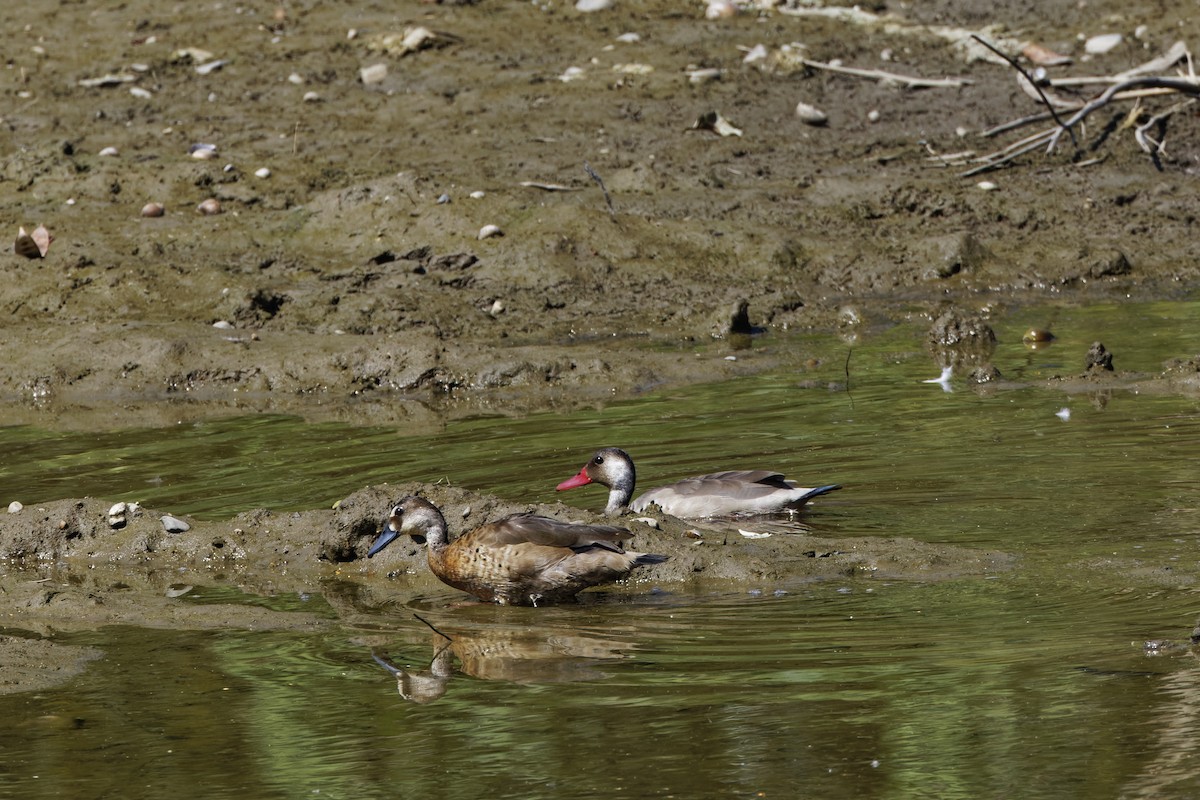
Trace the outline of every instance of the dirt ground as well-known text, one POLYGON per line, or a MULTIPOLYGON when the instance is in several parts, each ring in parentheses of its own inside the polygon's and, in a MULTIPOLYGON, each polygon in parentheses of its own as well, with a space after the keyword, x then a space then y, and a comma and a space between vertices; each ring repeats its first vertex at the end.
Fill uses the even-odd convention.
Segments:
MULTIPOLYGON (((1018 86, 1015 70, 967 44, 966 33, 981 32, 1015 57, 1030 40, 1075 59, 1051 75, 1112 75, 1147 61, 1196 33, 1194 14, 1149 3, 1064 0, 1006 7, 980 2, 874 3, 854 10, 768 4, 710 16, 703 2, 618 0, 590 13, 558 0, 377 4, 322 2, 84 4, 37 0, 3 5, 0 18, 10 35, 0 116, 0 221, 12 234, 43 224, 55 238, 44 259, 0 255, 0 392, 7 422, 71 428, 136 426, 263 410, 405 427, 486 409, 522 413, 777 366, 802 355, 771 351, 752 361, 694 357, 695 347, 742 331, 866 327, 904 316, 994 319, 1007 304, 1183 296, 1200 272, 1194 185, 1200 166, 1200 116, 1189 106, 1148 130, 1166 149, 1152 160, 1123 123, 1129 103, 1097 111, 1072 143, 1022 156, 1006 169, 970 178, 964 152, 995 152, 1033 129, 981 138, 982 130, 1041 110, 1018 86), (961 87, 919 89, 800 65, 796 57, 923 78, 964 78, 961 87), (1125 39, 1107 54, 1086 54, 1085 38, 1115 31, 1125 39), (740 133, 720 136, 703 119, 715 111, 740 133), (797 117, 801 101, 828 115, 820 126, 797 117), (222 214, 197 210, 214 199, 222 214)), ((383 573, 354 567, 395 491, 367 488, 337 511, 272 519, 265 511, 172 536, 149 510, 117 532, 107 526, 104 501, 67 499, 0 520, 0 550, 16 564, 58 565, 61 589, 8 587, 25 627, 93 603, 99 616, 124 613, 112 585, 141 585, 161 599, 155 576, 181 566, 260 587, 383 573), (70 567, 81 563, 139 565, 138 578, 100 579, 70 567)), ((1007 557, 877 541, 813 543, 786 568, 841 574, 883 566, 896 575, 964 574, 1002 567, 1007 557)), ((670 542, 672 561, 644 579, 685 583, 696 574, 746 581, 778 578, 777 540, 728 542, 670 542)), ((1186 359, 1161 381, 1168 391, 1194 384, 1197 364, 1186 359)), ((471 520, 501 509, 499 501, 474 498, 471 520)), ((1179 97, 1145 99, 1144 120, 1179 97)), ((136 623, 168 619, 157 602, 136 623)))

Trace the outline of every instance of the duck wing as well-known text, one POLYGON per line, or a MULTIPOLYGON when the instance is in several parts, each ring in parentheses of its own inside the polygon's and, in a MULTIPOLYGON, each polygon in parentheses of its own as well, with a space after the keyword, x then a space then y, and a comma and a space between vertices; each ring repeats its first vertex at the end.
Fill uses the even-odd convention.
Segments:
POLYGON ((741 470, 720 472, 697 476, 647 491, 631 504, 634 511, 641 512, 655 504, 666 513, 685 518, 698 518, 739 514, 771 513, 790 506, 803 504, 809 498, 840 487, 822 487, 818 490, 811 490, 801 487, 778 472, 767 470, 741 470))
POLYGON ((531 514, 520 514, 508 517, 477 529, 472 533, 472 537, 484 545, 499 547, 530 544, 542 547, 567 548, 577 552, 598 548, 620 554, 625 552, 622 543, 634 535, 625 528, 603 525, 569 523, 543 516, 531 514))

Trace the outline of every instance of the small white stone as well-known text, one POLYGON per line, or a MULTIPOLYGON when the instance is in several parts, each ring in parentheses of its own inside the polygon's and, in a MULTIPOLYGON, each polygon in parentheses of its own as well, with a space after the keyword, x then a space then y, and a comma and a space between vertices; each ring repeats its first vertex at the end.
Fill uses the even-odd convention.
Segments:
POLYGON ((489 224, 481 228, 478 234, 478 239, 482 240, 495 237, 500 237, 504 235, 502 230, 497 225, 489 224))
POLYGON ((640 42, 641 38, 640 35, 634 32, 627 32, 616 37, 616 41, 623 43, 635 43, 640 42))
POLYGON ((584 76, 585 72, 582 68, 574 66, 570 66, 557 78, 562 82, 569 82, 580 79, 584 76))
POLYGON ((505 311, 505 305, 500 299, 496 299, 493 303, 489 311, 490 316, 496 317, 505 311))
POLYGON ((255 171, 255 176, 261 179, 269 178, 272 174, 270 169, 265 167, 262 167, 255 171))
POLYGON ((699 85, 719 80, 723 77, 723 70, 715 68, 702 68, 688 71, 687 73, 689 82, 694 85, 699 85))
POLYGON ((485 197, 486 193, 481 190, 472 191, 468 196, 472 199, 481 199, 485 197))
POLYGON ((880 111, 873 109, 867 113, 867 120, 872 123, 878 122, 881 117, 880 111))
POLYGON ((575 6, 576 10, 585 13, 589 13, 606 10, 612 7, 614 4, 613 0, 577 0, 575 6))
POLYGON ((127 504, 124 502, 119 502, 110 507, 108 514, 110 517, 125 513, 127 509, 127 504))
POLYGON ((984 191, 994 191, 998 189, 998 185, 991 181, 981 181, 977 184, 977 188, 984 191))
POLYGON ((824 125, 828 120, 827 115, 822 111, 814 106, 800 101, 795 108, 795 115, 803 122, 809 125, 816 126, 824 125))
POLYGON ((131 87, 129 91, 132 96, 141 99, 149 99, 153 97, 153 93, 146 89, 141 87, 131 87))
POLYGON ((633 519, 630 521, 642 523, 656 530, 661 529, 660 523, 657 519, 649 517, 638 517, 633 519))
POLYGON ((19 513, 23 509, 23 505, 18 501, 12 501, 8 507, 8 513, 13 514, 19 513))
POLYGON ((292 73, 288 76, 287 80, 291 83, 295 85, 302 85, 305 83, 305 79, 297 73, 292 73))
POLYGON ((1111 51, 1120 45, 1123 41, 1123 36, 1119 33, 1110 33, 1094 36, 1086 40, 1085 45, 1085 52, 1095 55, 1105 54, 1111 51))
POLYGON ((365 85, 370 85, 382 82, 387 77, 388 71, 387 65, 383 63, 380 63, 364 67, 360 71, 361 82, 365 85))
POLYGON ((182 533, 190 530, 190 525, 181 519, 168 515, 163 515, 161 521, 165 530, 169 533, 182 533))
POLYGON ((224 320, 219 320, 213 323, 213 327, 219 329, 223 329, 225 330, 234 328, 233 324, 228 321, 224 320))

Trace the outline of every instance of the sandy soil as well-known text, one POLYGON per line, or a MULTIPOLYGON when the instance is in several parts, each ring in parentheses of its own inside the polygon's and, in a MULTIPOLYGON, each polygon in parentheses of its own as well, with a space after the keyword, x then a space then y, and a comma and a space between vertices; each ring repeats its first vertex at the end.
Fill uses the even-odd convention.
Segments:
MULTIPOLYGON (((1024 156, 981 188, 955 154, 998 150, 1027 130, 983 140, 980 130, 1038 111, 1006 65, 976 58, 963 45, 964 31, 985 31, 1014 54, 1030 40, 1077 59, 1052 74, 1108 75, 1147 61, 1196 31, 1183 8, 1065 0, 1006 8, 983 2, 875 3, 856 15, 817 14, 780 6, 708 20, 702 2, 614 0, 612 8, 584 14, 565 2, 406 3, 397 7, 347 2, 162 4, 141 0, 101 7, 38 1, 3 5, 0 21, 15 37, 4 71, 0 219, 12 233, 44 224, 55 238, 44 260, 0 255, 0 390, 7 421, 66 427, 126 426, 260 410, 422 427, 444 416, 494 408, 519 413, 772 367, 805 354, 765 351, 753 360, 724 361, 733 333, 867 326, 901 316, 954 317, 992 319, 1005 304, 1181 295, 1200 272, 1193 186, 1200 166, 1200 116, 1188 109, 1151 131, 1168 145, 1155 163, 1121 125, 1127 106, 1097 112, 1074 148, 1024 156), (797 65, 795 52, 819 61, 968 83, 956 88, 914 89, 797 65), (1120 31, 1125 42, 1105 55, 1086 56, 1081 36, 1120 31), (724 137, 695 123, 715 111, 742 132, 724 137), (796 117, 799 101, 824 110, 829 121, 814 127, 796 117), (405 31, 422 26, 433 34, 416 50, 398 45, 405 31), (214 159, 192 157, 198 143, 215 145, 214 159), (761 43, 768 57, 746 64, 746 52, 761 43), (146 203, 163 204, 164 216, 142 217, 146 203), (204 200, 218 200, 222 214, 199 213, 204 200), (362 75, 371 65, 387 66, 381 81, 362 75), (690 78, 699 69, 720 70, 712 81, 690 78)), ((279 518, 260 511, 173 537, 149 510, 113 532, 104 500, 67 500, 0 519, 0 551, 18 562, 79 572, 79 564, 113 563, 151 575, 169 566, 261 586, 285 576, 303 586, 347 571, 367 579, 357 560, 395 489, 366 489, 335 511, 279 518)), ((1007 564, 1007 558, 896 542, 810 542, 801 549, 834 556, 778 559, 782 540, 665 543, 674 559, 643 580, 684 584, 695 575, 769 581, 816 566, 827 575, 868 569, 908 576, 975 573, 1007 564)), ((73 618, 96 597, 99 616, 124 613, 115 593, 89 580, 17 606, 24 628, 64 607, 73 618)), ((1183 354, 1159 388, 1192 390, 1197 366, 1183 354)), ((471 499, 473 521, 501 508, 497 500, 471 499)), ((153 625, 168 604, 154 603, 134 621, 153 625)), ((408 571, 414 552, 397 549, 390 568, 408 571)))

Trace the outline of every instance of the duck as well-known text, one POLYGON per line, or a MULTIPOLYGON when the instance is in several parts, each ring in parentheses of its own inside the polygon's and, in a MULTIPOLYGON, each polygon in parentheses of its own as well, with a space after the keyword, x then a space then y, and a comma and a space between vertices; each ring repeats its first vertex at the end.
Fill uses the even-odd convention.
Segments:
POLYGON ((634 535, 624 528, 607 525, 569 523, 536 514, 516 514, 475 528, 450 542, 444 517, 436 505, 417 495, 402 498, 392 509, 381 533, 368 550, 367 557, 372 558, 402 534, 426 539, 428 563, 432 572, 444 583, 485 601, 505 605, 537 606, 574 600, 582 590, 626 578, 634 568, 666 562, 669 556, 625 551, 623 544, 634 535))
POLYGON ((636 472, 632 458, 621 448, 608 447, 598 450, 575 476, 557 485, 558 492, 596 482, 610 489, 604 513, 610 516, 620 515, 627 507, 643 514, 656 505, 663 513, 685 519, 743 515, 758 515, 797 509, 813 498, 843 488, 835 484, 809 488, 801 487, 778 472, 767 470, 725 471, 691 477, 646 491, 630 503, 635 490, 636 472))

